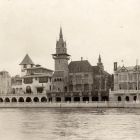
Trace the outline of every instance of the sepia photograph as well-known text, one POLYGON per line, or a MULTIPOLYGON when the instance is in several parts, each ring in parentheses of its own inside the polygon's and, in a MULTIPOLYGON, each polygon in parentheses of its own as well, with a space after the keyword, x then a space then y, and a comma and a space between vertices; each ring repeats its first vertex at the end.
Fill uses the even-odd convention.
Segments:
POLYGON ((0 0, 0 140, 140 140, 140 0, 0 0))

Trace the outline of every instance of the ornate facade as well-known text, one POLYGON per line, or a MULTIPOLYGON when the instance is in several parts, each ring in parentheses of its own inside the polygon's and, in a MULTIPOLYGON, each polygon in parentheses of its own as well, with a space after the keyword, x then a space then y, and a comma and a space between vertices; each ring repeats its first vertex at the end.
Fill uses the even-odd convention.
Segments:
POLYGON ((49 69, 45 68, 40 65, 35 65, 31 59, 27 54, 21 63, 20 62, 21 68, 21 78, 20 76, 16 76, 12 78, 12 89, 13 93, 18 93, 22 94, 26 93, 31 94, 31 93, 35 94, 39 94, 43 93, 50 92, 52 88, 52 77, 53 71, 49 69))
POLYGON ((53 54, 53 58, 55 61, 55 71, 53 75, 53 82, 52 80, 53 88, 53 92, 59 92, 65 98, 64 93, 72 92, 71 98, 74 94, 75 92, 77 95, 78 100, 79 100, 81 96, 85 97, 87 101, 91 100, 95 101, 102 100, 108 100, 109 96, 109 89, 111 88, 112 76, 104 70, 104 68, 103 64, 101 60, 101 56, 99 55, 97 66, 93 66, 86 60, 81 59, 80 61, 71 61, 69 64, 68 61, 71 55, 67 54, 66 42, 63 39, 62 29, 60 28, 59 40, 57 41, 56 46, 56 52, 57 53, 53 54))
POLYGON ((136 65, 137 66, 133 66, 125 67, 124 64, 121 68, 120 65, 118 68, 117 63, 116 61, 114 64, 114 91, 111 91, 110 94, 110 100, 121 101, 135 101, 139 98, 140 94, 140 66, 136 65))

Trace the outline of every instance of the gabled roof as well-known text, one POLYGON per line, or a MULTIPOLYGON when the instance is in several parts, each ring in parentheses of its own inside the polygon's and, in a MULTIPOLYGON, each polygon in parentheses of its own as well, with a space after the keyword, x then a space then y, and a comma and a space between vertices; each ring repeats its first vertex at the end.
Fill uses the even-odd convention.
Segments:
POLYGON ((69 71, 70 73, 81 72, 91 72, 92 71, 92 67, 90 63, 86 60, 81 60, 83 61, 74 61, 70 62, 69 67, 69 71))
POLYGON ((26 55, 22 61, 19 65, 26 65, 24 64, 28 65, 32 65, 30 64, 34 65, 33 61, 31 59, 27 53, 26 55))
POLYGON ((127 67, 123 66, 121 67, 120 65, 117 69, 118 73, 119 72, 132 71, 136 70, 135 69, 135 66, 131 66, 127 67))

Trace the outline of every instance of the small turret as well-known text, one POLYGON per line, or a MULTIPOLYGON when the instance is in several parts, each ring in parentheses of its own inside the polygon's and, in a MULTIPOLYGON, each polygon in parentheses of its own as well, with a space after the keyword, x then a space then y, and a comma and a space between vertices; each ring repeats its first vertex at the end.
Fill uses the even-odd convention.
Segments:
POLYGON ((103 71, 104 69, 104 68, 101 58, 100 53, 99 56, 97 66, 101 68, 103 71))
POLYGON ((21 65, 21 76, 24 76, 25 74, 25 70, 26 68, 30 68, 34 66, 34 64, 32 60, 31 59, 27 53, 26 55, 22 61, 19 65, 21 65))

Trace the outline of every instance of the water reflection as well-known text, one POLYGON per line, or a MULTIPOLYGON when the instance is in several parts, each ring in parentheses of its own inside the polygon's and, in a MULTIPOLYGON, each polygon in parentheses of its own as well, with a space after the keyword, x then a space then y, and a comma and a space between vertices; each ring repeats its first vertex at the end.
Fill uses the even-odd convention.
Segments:
POLYGON ((5 140, 52 140, 50 139, 57 140, 113 140, 122 140, 120 139, 127 140, 139 140, 140 136, 140 109, 102 109, 102 111, 98 109, 88 108, 63 108, 58 109, 50 108, 22 108, 20 109, 0 109, 0 139, 5 140))

